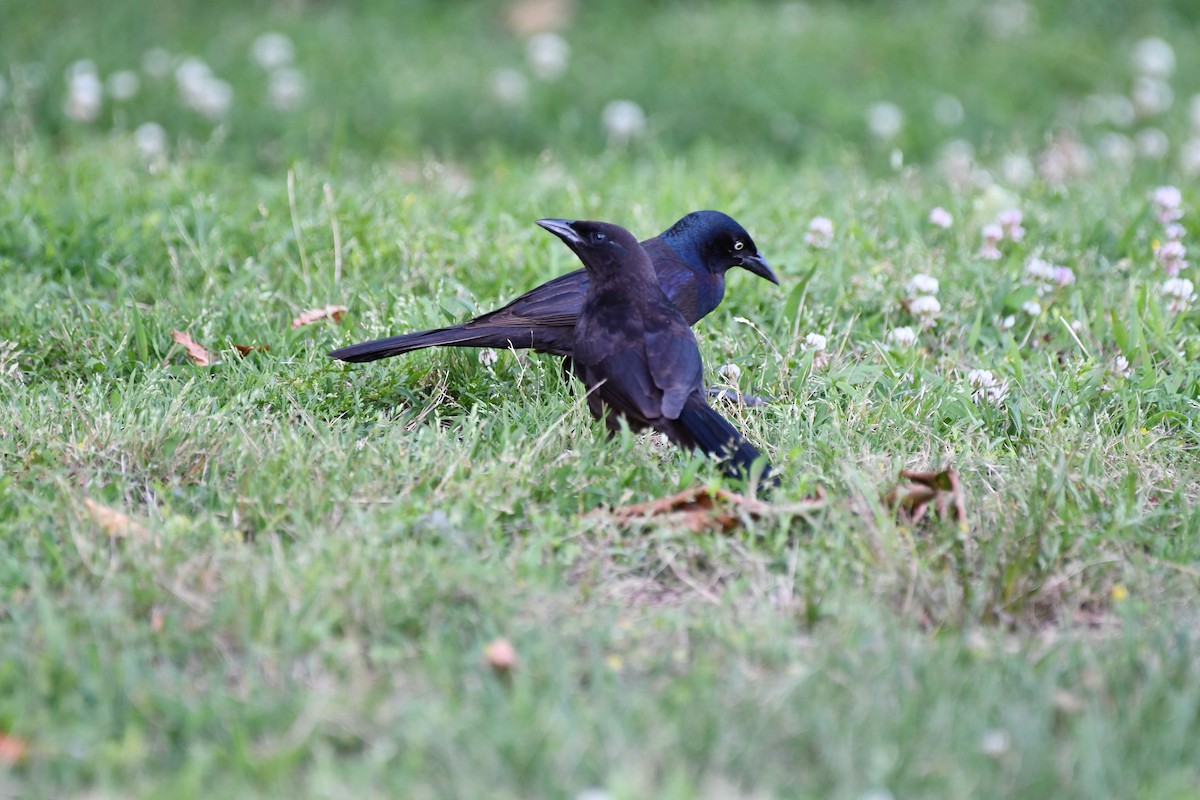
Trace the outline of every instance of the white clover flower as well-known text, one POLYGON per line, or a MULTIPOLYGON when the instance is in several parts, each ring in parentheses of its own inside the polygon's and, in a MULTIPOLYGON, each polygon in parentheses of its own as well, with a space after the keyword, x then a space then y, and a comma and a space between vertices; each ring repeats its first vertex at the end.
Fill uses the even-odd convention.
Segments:
POLYGON ((1180 150, 1179 159, 1179 168, 1185 175, 1192 176, 1200 175, 1200 136, 1196 136, 1186 142, 1180 150))
POLYGON ((490 80, 490 84, 492 96, 500 103, 507 106, 516 106, 521 104, 526 100, 528 93, 528 81, 522 73, 514 69, 508 68, 500 68, 493 73, 490 80))
POLYGON ((625 100, 614 100, 606 105, 602 113, 602 123, 607 133, 610 142, 614 143, 623 144, 644 133, 646 128, 646 116, 642 107, 633 101, 625 100))
POLYGON ((1179 240, 1170 240, 1161 244, 1155 252, 1155 256, 1164 270, 1172 277, 1176 276, 1180 270, 1189 266, 1186 259, 1187 249, 1179 240))
POLYGON ((108 93, 115 101, 122 102, 130 100, 139 92, 141 83, 138 74, 131 70, 120 70, 109 76, 106 82, 106 86, 108 93))
POLYGON ((1174 92, 1166 81, 1157 78, 1141 77, 1136 80, 1132 95, 1132 102, 1137 112, 1143 116, 1151 116, 1160 114, 1170 109, 1174 101, 1174 92))
POLYGON ((1076 279, 1074 272, 1071 268, 1064 266, 1054 266, 1053 271, 1053 278, 1055 283, 1061 288, 1075 283, 1076 279))
POLYGON ((985 260, 998 260, 1003 256, 996 244, 1003 238, 1004 232, 1000 225, 994 224, 984 225, 981 231, 983 242, 977 256, 985 260))
POLYGON ((1128 169, 1132 164, 1136 156, 1136 146, 1130 138, 1122 134, 1110 132, 1101 136, 1097 143, 1097 150, 1102 159, 1121 169, 1128 169))
POLYGON ((1061 131, 1055 135, 1050 145, 1038 157, 1038 172, 1045 181, 1054 186, 1062 186, 1070 181, 1087 177, 1091 173, 1093 165, 1093 154, 1080 140, 1077 135, 1069 131, 1061 131))
POLYGON ((1030 316, 1038 316, 1042 310, 1041 304, 1035 300, 1029 300, 1022 304, 1022 310, 1030 316))
POLYGON ((1166 185, 1155 189, 1151 196, 1151 202, 1154 207, 1158 221, 1162 223, 1168 223, 1183 217, 1183 211, 1181 210, 1182 198, 1181 192, 1176 186, 1166 185))
POLYGON ((929 214, 929 222, 934 225, 941 228, 946 229, 950 228, 953 224, 953 217, 947 210, 939 206, 931 210, 929 214))
POLYGON ((1052 290, 1052 284, 1058 281, 1057 266, 1037 257, 1030 257, 1025 264, 1024 271, 1027 283, 1037 283, 1039 296, 1052 290))
POLYGON ((193 110, 214 121, 224 116, 232 105, 233 89, 228 83, 214 76, 206 62, 194 57, 188 57, 176 68, 175 75, 178 88, 184 104, 193 110))
POLYGON ((549 81, 559 78, 566 70, 569 62, 570 46, 560 35, 549 31, 532 36, 526 43, 526 55, 531 70, 538 79, 549 81))
POLYGON ((803 350, 806 352, 820 353, 825 351, 827 347, 827 337, 818 333, 808 333, 805 337, 803 344, 803 350))
POLYGON ((294 46, 289 37, 284 34, 276 32, 266 32, 257 37, 252 44, 251 54, 254 59, 261 67, 267 70, 275 70, 291 64, 294 56, 294 46))
POLYGON ((1076 319, 1071 322, 1070 326, 1071 330, 1078 334, 1084 331, 1084 324, 1080 319, 1076 319))
POLYGON ((68 117, 81 122, 90 122, 96 119, 102 107, 103 87, 95 69, 95 64, 88 59, 74 63, 68 70, 68 96, 64 106, 64 112, 68 117))
POLYGON ((994 406, 1001 406, 1008 392, 1007 384, 1003 381, 996 378, 991 370, 981 369, 972 369, 967 376, 967 382, 972 391, 972 399, 977 404, 985 402, 994 406))
POLYGON ((904 123, 904 115, 902 110, 894 103, 884 101, 874 103, 868 107, 866 114, 868 127, 872 135, 880 139, 893 139, 901 130, 904 123))
POLYGON ((890 330, 886 338, 890 344, 898 348, 905 349, 909 348, 916 344, 918 338, 916 333, 913 328, 906 326, 901 326, 890 330))
POLYGON ((170 53, 161 47, 156 47, 144 53, 141 60, 141 67, 144 72, 151 77, 158 79, 165 78, 170 71, 172 60, 170 53))
POLYGON ((909 312, 920 319, 923 327, 932 327, 941 310, 940 302, 933 295, 921 295, 912 299, 908 303, 909 312))
POLYGON ((1109 362, 1107 366, 1108 371, 1114 376, 1122 378, 1128 378, 1132 372, 1128 360, 1125 356, 1118 352, 1109 362))
POLYGON ((1137 42, 1132 53, 1132 62, 1136 71, 1144 75, 1162 78, 1167 78, 1174 72, 1176 60, 1174 51, 1171 45, 1163 39, 1158 37, 1146 37, 1137 42))
POLYGON ((133 133, 134 145, 144 158, 151 160, 157 160, 163 158, 166 154, 168 141, 166 132, 161 125, 155 122, 146 122, 137 127, 133 133))
POLYGON ((939 283, 937 279, 929 275, 921 273, 913 276, 907 284, 907 292, 910 297, 918 295, 936 295, 939 290, 939 283))
POLYGON ((718 378, 727 383, 736 385, 740 379, 741 373, 740 367, 734 363, 727 363, 718 368, 717 373, 718 378))
POLYGON ((1146 159, 1153 160, 1160 160, 1168 154, 1170 149, 1170 142, 1165 132, 1158 128, 1148 127, 1138 132, 1135 136, 1135 141, 1139 155, 1146 159))
POLYGON ((480 364, 486 367, 490 367, 497 363, 499 358, 497 351, 492 348, 484 348, 479 351, 478 358, 480 364))
POLYGON ((991 729, 984 732, 980 739, 979 748, 981 753, 986 756, 995 759, 1001 758, 1011 750, 1012 743, 1011 738, 1007 732, 999 729, 991 729))
POLYGON ((273 70, 270 75, 268 85, 268 102, 277 110, 288 111, 297 109, 304 101, 307 91, 306 79, 299 70, 289 67, 273 70))
POLYGON ((1009 184, 1020 187, 1027 185, 1033 180, 1036 174, 1033 164, 1026 155, 1011 153, 1003 157, 1000 168, 1003 179, 1009 184))
POLYGON ((1011 208, 1000 212, 997 216, 997 224, 1002 228, 1004 236, 1015 242, 1023 241, 1025 230, 1021 225, 1023 218, 1022 213, 1019 209, 1011 208))
POLYGON ((1008 315, 998 322, 998 326, 1003 332, 1011 329, 1016 325, 1016 319, 1015 315, 1008 315))
POLYGON ((834 228, 832 221, 824 216, 816 216, 810 222, 804 238, 807 244, 815 248, 822 249, 828 248, 832 243, 834 228))
POLYGON ((1183 225, 1176 222, 1172 222, 1164 225, 1164 239, 1168 242, 1180 242, 1186 234, 1186 230, 1183 225))
POLYGON ((1169 279, 1162 284, 1161 291, 1169 297, 1168 310, 1175 312, 1185 311, 1198 298, 1191 280, 1175 277, 1169 279))

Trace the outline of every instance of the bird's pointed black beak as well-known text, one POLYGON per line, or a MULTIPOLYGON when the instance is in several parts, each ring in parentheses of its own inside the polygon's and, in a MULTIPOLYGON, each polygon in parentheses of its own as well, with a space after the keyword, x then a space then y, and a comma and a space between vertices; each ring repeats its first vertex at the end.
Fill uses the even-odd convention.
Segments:
POLYGON ((570 220, 549 218, 551 219, 545 219, 537 220, 537 224, 547 230, 554 234, 573 249, 582 243, 582 238, 573 227, 574 221, 570 220))
POLYGON ((739 266, 769 281, 774 284, 779 285, 779 279, 764 258, 759 255, 739 257, 738 262, 739 266))

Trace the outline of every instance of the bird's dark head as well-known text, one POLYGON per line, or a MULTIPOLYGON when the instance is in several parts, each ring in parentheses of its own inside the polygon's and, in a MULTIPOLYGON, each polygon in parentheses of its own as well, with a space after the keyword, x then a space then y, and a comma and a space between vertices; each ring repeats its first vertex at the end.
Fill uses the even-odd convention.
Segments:
POLYGON ((644 268, 653 276, 653 272, 648 257, 635 236, 627 230, 615 224, 595 221, 552 219, 541 219, 536 223, 554 234, 570 247, 584 264, 591 275, 609 275, 644 268))
POLYGON ((759 252, 753 240, 745 229, 734 219, 719 211, 706 210, 689 213, 659 237, 693 266, 706 268, 711 272, 722 274, 732 267, 741 267, 777 285, 779 280, 765 259, 759 252))

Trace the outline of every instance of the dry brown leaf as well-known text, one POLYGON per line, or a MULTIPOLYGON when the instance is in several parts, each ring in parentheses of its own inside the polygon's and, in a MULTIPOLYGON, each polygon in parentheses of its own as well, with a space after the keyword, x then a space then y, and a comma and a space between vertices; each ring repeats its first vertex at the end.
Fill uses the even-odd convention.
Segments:
POLYGON ((216 358, 204 347, 191 338, 189 334, 178 330, 172 330, 172 338, 176 342, 184 347, 189 357, 196 366, 210 366, 216 363, 216 358))
POLYGON ((292 320, 292 329, 297 328, 317 322, 323 319, 329 319, 336 323, 341 321, 348 310, 346 306, 338 305, 328 305, 322 308, 311 309, 301 313, 292 320))
POLYGON ((99 504, 90 498, 84 498, 84 503, 93 519, 110 538, 125 538, 130 537, 140 539, 145 538, 146 532, 144 527, 130 519, 127 514, 99 504))
POLYGON ((814 497, 796 503, 774 504, 721 489, 711 490, 705 486, 686 490, 667 497, 608 510, 598 508, 588 515, 605 515, 619 523, 646 523, 654 520, 663 521, 698 533, 709 532, 728 532, 740 526, 744 514, 752 519, 760 519, 774 515, 807 513, 825 505, 824 491, 819 487, 814 497))
POLYGON ((487 645, 484 649, 484 658, 487 664, 498 674, 505 675, 511 671, 517 665, 517 653, 511 642, 504 638, 498 638, 487 645))
POLYGON ((18 737, 0 732, 0 764, 11 767, 23 761, 28 751, 28 745, 26 741, 18 737))
POLYGON ((164 627, 165 621, 164 613, 159 606, 154 606, 151 610, 149 623, 151 631, 158 633, 162 631, 164 627))
POLYGON ((941 519, 949 518, 962 523, 966 522, 965 498, 957 471, 951 468, 939 472, 901 471, 900 478, 908 482, 893 487, 884 497, 884 502, 895 511, 902 521, 914 524, 924 518, 932 506, 937 517, 941 519))
POLYGON ((233 347, 243 358, 253 352, 260 351, 264 352, 269 351, 269 345, 259 345, 253 346, 234 344, 233 347))

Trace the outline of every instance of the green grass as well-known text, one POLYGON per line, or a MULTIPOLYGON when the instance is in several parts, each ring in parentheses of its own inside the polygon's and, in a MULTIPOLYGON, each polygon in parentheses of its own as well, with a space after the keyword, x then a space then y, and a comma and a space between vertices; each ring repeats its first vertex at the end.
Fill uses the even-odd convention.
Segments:
MULTIPOLYGON (((573 82, 587 90, 576 106, 588 120, 624 74, 621 96, 665 97, 667 86, 640 73, 645 63, 710 50, 729 87, 749 87, 747 58, 713 44, 738 19, 763 36, 764 69, 793 69, 769 4, 652 7, 638 61, 591 80, 588 60, 517 128, 473 123, 469 92, 407 107, 396 132, 327 134, 358 100, 335 88, 359 69, 367 108, 381 79, 363 65, 393 60, 382 10, 366 4, 238 11, 229 17, 114 14, 114 40, 72 38, 97 11, 77 10, 58 31, 27 8, 9 10, 40 44, 48 74, 83 56, 110 70, 150 46, 226 34, 230 65, 261 30, 285 27, 297 42, 357 42, 350 64, 316 49, 307 54, 317 112, 282 119, 240 103, 221 137, 152 92, 140 100, 172 133, 172 157, 150 170, 125 135, 137 118, 66 122, 54 80, 32 105, 13 82, 0 121, 0 359, 0 733, 27 743, 23 759, 0 762, 0 794, 18 796, 574 797, 592 787, 616 797, 1193 797, 1200 788, 1199 312, 1169 312, 1151 246, 1161 232, 1146 199, 1160 182, 1181 185, 1190 236, 1200 198, 1178 167, 1195 54, 1183 49, 1191 6, 1163 3, 1132 13, 1125 30, 1090 5, 1046 4, 1026 36, 941 65, 945 89, 968 101, 993 57, 1032 59, 1029 74, 996 84, 997 105, 963 122, 985 168, 1040 141, 1040 110, 1127 85, 1127 37, 1167 30, 1179 56, 1175 107, 1156 122, 1174 141, 1171 156, 1123 167, 1098 157, 1090 174, 1057 188, 1038 179, 999 191, 948 179, 934 157, 947 133, 913 118, 901 143, 914 165, 891 171, 887 145, 866 141, 860 113, 880 96, 833 61, 826 69, 844 80, 800 88, 831 127, 802 146, 686 120, 710 75, 679 70, 680 97, 631 149, 605 148, 598 127, 554 128, 573 82), (766 408, 722 407, 784 474, 780 505, 824 488, 828 503, 812 514, 751 520, 731 535, 697 535, 667 523, 622 528, 593 511, 723 481, 712 463, 632 435, 609 441, 548 357, 505 354, 489 368, 471 351, 429 351, 371 365, 341 365, 323 354, 352 341, 466 318, 576 265, 570 253, 532 221, 555 215, 612 219, 648 237, 691 209, 713 207, 742 220, 783 280, 780 288, 735 271, 725 304, 696 327, 708 370, 739 364, 742 390, 775 398, 766 408), (967 521, 901 525, 879 501, 903 468, 957 468, 966 491, 967 521), (915 323, 900 304, 915 273, 937 276, 942 315, 910 351, 887 346, 887 331, 915 323), (1039 317, 1023 313, 1025 259, 1036 254, 1074 269, 1079 282, 1044 297, 1039 317), (1010 203, 1024 210, 1027 235, 996 262, 979 260, 980 228, 1010 203), (989 368, 1009 386, 1002 406, 974 403, 967 373, 989 368), (482 651, 499 636, 512 641, 520 662, 509 676, 488 669, 482 651), (170 336, 178 328, 220 353, 220 364, 197 368, 170 336), (291 329, 294 315, 330 303, 349 307, 345 320, 291 329), (110 538, 86 501, 131 515, 131 536, 110 538), (818 251, 803 240, 813 215, 835 221, 834 245, 818 251), (829 337, 826 366, 800 346, 810 331, 829 337), (937 204, 956 216, 947 232, 925 221, 937 204), (648 37, 679 29, 679 48, 652 49, 648 37), (1130 360, 1128 377, 1110 369, 1118 351, 1130 360), (266 346, 243 359, 232 345, 266 346)), ((866 3, 813 7, 827 49, 845 59, 874 42, 901 102, 921 83, 904 77, 909 27, 947 48, 983 7, 908 5, 899 10, 866 3)), ((412 55, 441 54, 451 84, 520 58, 520 44, 471 6, 411 11, 430 34, 412 55), (438 48, 439 35, 461 37, 465 48, 438 48)), ((590 5, 567 35, 580 53, 619 23, 590 5)), ((768 113, 780 99, 729 90, 768 113)), ((246 64, 227 73, 238 86, 262 79, 246 64)))

